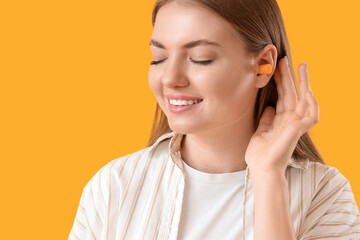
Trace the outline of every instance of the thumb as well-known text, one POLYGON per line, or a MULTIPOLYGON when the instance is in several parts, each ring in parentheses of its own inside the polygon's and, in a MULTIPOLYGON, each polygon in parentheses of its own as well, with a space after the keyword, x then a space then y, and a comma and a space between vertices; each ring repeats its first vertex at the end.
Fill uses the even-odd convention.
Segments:
POLYGON ((258 127, 256 131, 258 133, 260 133, 269 129, 270 127, 271 126, 276 114, 276 112, 274 108, 270 106, 267 106, 264 111, 262 115, 261 116, 260 121, 258 127))

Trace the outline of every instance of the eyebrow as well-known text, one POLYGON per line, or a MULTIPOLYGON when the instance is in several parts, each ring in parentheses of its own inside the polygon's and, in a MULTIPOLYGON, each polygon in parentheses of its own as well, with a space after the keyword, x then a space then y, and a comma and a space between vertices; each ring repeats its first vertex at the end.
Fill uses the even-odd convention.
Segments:
MULTIPOLYGON (((192 41, 182 46, 184 48, 188 49, 193 48, 199 46, 213 46, 222 47, 221 45, 215 42, 210 41, 206 39, 199 39, 201 40, 192 41)), ((154 46, 159 48, 166 49, 163 44, 153 39, 151 39, 149 46, 154 46)))

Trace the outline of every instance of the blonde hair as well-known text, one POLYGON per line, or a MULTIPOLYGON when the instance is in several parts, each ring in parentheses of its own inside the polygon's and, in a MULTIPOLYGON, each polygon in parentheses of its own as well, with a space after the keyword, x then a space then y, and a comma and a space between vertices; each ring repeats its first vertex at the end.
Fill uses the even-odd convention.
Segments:
MULTIPOLYGON (((154 6, 152 14, 152 25, 154 26, 157 14, 160 8, 166 4, 175 1, 190 4, 199 4, 206 7, 228 21, 241 36, 245 43, 245 48, 248 54, 256 57, 266 45, 273 44, 278 50, 277 62, 286 55, 289 60, 289 65, 292 77, 295 81, 295 76, 293 68, 289 44, 282 17, 279 7, 276 0, 158 0, 154 6)), ((276 108, 276 104, 278 99, 278 95, 273 75, 267 85, 258 91, 255 107, 254 116, 254 123, 257 129, 262 113, 268 105, 276 108)), ((307 131, 301 136, 293 153, 292 157, 296 160, 308 159, 315 162, 326 164, 313 143, 307 131)), ((157 103, 151 132, 148 144, 150 146, 162 135, 172 131, 169 126, 167 118, 157 103)))

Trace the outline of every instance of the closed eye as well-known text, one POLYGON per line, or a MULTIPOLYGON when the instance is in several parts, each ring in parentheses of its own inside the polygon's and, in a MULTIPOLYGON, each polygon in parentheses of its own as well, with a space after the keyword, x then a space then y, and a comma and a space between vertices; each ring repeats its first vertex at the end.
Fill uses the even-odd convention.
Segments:
POLYGON ((208 65, 213 61, 211 60, 199 61, 191 60, 194 64, 204 65, 208 65))
POLYGON ((150 62, 150 65, 156 65, 162 62, 163 61, 165 60, 161 60, 159 61, 154 61, 150 62))
MULTIPOLYGON (((191 60, 194 64, 201 65, 208 65, 212 63, 212 60, 198 61, 191 59, 191 60)), ((150 62, 150 65, 156 65, 164 61, 165 59, 164 60, 154 61, 150 62)))

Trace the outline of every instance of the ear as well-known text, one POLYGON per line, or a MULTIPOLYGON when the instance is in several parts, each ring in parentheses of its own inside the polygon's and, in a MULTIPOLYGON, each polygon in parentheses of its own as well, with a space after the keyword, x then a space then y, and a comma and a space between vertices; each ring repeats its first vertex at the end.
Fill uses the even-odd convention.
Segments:
POLYGON ((255 87, 260 88, 262 88, 266 86, 270 80, 276 68, 277 56, 277 51, 276 47, 272 44, 269 44, 265 46, 256 59, 256 65, 257 75, 255 78, 255 87), (261 74, 259 73, 260 65, 264 65, 262 64, 270 64, 272 68, 272 69, 271 73, 267 74, 261 74))

